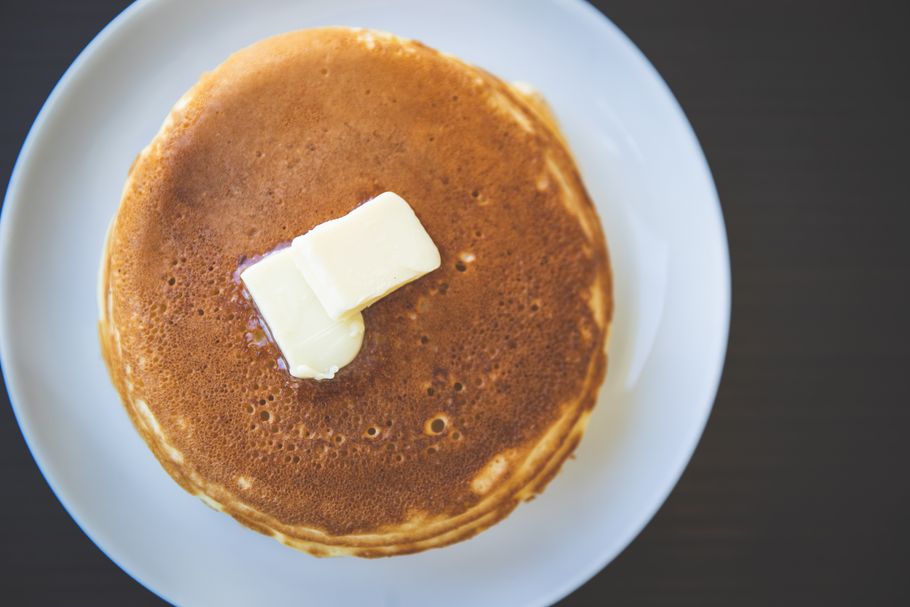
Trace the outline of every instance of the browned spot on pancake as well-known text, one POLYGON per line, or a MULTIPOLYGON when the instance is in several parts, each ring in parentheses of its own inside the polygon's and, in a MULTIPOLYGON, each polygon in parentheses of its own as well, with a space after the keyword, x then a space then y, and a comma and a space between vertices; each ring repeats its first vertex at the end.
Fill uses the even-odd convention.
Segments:
POLYGON ((497 454, 486 465, 471 481, 471 490, 480 495, 488 493, 503 476, 507 474, 510 464, 510 458, 505 454, 497 454))
POLYGON ((580 438, 583 412, 591 407, 605 367, 603 345, 613 306, 608 260, 600 226, 570 156, 550 124, 495 77, 422 46, 379 34, 327 28, 271 38, 235 55, 200 81, 163 131, 136 161, 109 241, 105 278, 111 297, 100 331, 106 362, 133 421, 169 473, 190 492, 208 495, 242 523, 311 553, 380 556, 413 552, 470 537, 504 516, 551 477, 580 438), (360 355, 328 382, 290 378, 236 279, 237 267, 388 188, 407 199, 442 252, 442 268, 386 297, 364 312, 367 331, 360 355))

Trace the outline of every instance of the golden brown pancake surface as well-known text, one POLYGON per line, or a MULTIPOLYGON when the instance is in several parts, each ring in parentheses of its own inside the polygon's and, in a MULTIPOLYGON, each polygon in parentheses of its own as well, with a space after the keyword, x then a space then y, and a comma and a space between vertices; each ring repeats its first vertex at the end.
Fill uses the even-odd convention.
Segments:
POLYGON ((608 261, 601 228, 569 154, 545 116, 499 79, 417 43, 370 31, 335 28, 300 31, 268 39, 235 54, 201 81, 179 102, 159 134, 133 165, 109 239, 103 269, 102 344, 112 377, 137 428, 168 471, 187 489, 248 525, 315 554, 385 555, 412 552, 457 541, 484 529, 543 488, 578 442, 605 371, 604 345, 613 306, 608 261), (278 349, 263 335, 256 312, 237 279, 237 268, 388 189, 407 199, 441 252, 442 267, 364 310, 366 333, 360 354, 330 381, 297 380, 284 371, 278 349))

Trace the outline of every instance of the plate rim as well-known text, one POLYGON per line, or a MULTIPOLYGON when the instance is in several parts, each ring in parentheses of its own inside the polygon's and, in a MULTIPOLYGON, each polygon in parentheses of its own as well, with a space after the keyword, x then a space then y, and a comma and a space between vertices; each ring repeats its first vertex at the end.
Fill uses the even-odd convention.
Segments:
MULTIPOLYGON (((707 398, 696 413, 696 431, 685 451, 685 457, 679 458, 666 484, 660 487, 657 497, 640 524, 631 526, 618 548, 606 547, 591 563, 545 596, 539 596, 536 605, 550 605, 568 596, 605 568, 632 544, 667 501, 690 462, 701 440, 714 406, 726 363, 726 356, 729 345, 732 302, 731 260, 724 216, 714 178, 703 149, 690 121, 667 83, 646 56, 624 32, 594 5, 582 0, 546 0, 565 10, 573 11, 587 21, 609 30, 627 47, 650 75, 670 104, 670 109, 685 130, 683 134, 696 152, 696 160, 706 182, 717 222, 720 248, 723 254, 718 292, 723 313, 718 319, 720 328, 720 346, 712 363, 713 373, 707 398)), ((20 193, 20 174, 29 162, 45 124, 84 65, 100 52, 100 47, 126 22, 141 18, 143 11, 172 0, 136 0, 107 23, 79 53, 62 74, 46 98, 27 133, 12 169, 0 213, 0 287, 9 284, 9 273, 11 240, 9 233, 24 205, 20 193)), ((0 297, 0 366, 14 417, 30 454, 53 495, 87 538, 113 563, 148 591, 170 604, 177 604, 166 592, 152 586, 133 570, 111 555, 111 550, 97 541, 91 527, 74 513, 68 501, 71 497, 60 492, 58 479, 46 473, 44 454, 33 446, 33 437, 20 412, 17 373, 10 371, 8 356, 13 349, 8 330, 7 290, 3 289, 0 297)))
POLYGON ((714 407, 726 363, 726 356, 729 345, 732 302, 732 281, 731 262, 726 224, 715 180, 703 148, 688 117, 668 84, 645 54, 623 30, 591 3, 584 0, 554 0, 570 10, 586 13, 586 19, 597 21, 615 34, 641 63, 670 102, 671 110, 683 126, 687 138, 696 152, 696 159, 709 187, 708 192, 719 228, 720 249, 723 253, 721 279, 718 292, 722 298, 721 344, 714 362, 714 371, 707 401, 702 404, 701 419, 683 458, 679 459, 670 477, 671 481, 661 488, 654 503, 640 523, 627 534, 628 538, 617 550, 604 549, 595 563, 579 572, 538 605, 551 605, 561 600, 582 586, 607 567, 629 547, 652 521, 671 495, 691 461, 696 449, 700 443, 714 407))

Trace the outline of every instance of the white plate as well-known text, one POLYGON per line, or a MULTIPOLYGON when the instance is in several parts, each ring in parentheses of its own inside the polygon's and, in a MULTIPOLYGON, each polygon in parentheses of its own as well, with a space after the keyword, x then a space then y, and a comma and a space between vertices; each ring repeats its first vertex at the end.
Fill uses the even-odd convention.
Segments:
POLYGON ((137 580, 166 599, 182 605, 541 605, 556 601, 591 577, 631 541, 664 501, 688 461, 709 414, 722 368, 729 321, 729 263, 721 212, 709 170, 689 124, 663 81, 629 40, 595 10, 579 1, 410 0, 315 2, 296 0, 141 0, 110 24, 73 63, 42 109, 21 152, 6 197, 0 229, 0 340, 7 384, 19 424, 39 466, 61 502, 94 542, 137 580), (96 341, 96 273, 106 225, 114 213, 129 164, 154 134, 172 104, 199 76, 233 51, 266 36, 293 29, 333 24, 373 27, 420 39, 507 78, 534 83, 552 103, 569 139, 605 227, 616 276, 616 314, 607 384, 578 453, 538 500, 522 506, 506 520, 468 542, 416 555, 382 560, 315 559, 246 529, 182 491, 163 471, 130 424, 108 380, 96 341))

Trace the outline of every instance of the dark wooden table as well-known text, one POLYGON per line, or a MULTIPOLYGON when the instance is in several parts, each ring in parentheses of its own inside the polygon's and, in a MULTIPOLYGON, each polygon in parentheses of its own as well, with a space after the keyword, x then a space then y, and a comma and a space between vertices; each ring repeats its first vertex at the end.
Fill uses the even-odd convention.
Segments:
MULTIPOLYGON (((725 374, 707 431, 682 480, 652 523, 614 563, 565 601, 564 605, 910 605, 910 448, 909 243, 910 41, 905 3, 830 1, 612 1, 597 4, 639 45, 669 83, 695 127, 714 172, 727 223, 733 266, 733 325, 725 374)), ((0 566, 0 588, 5 604, 104 605, 160 604, 159 600, 123 573, 83 535, 48 489, 25 446, 8 406, 0 406, 0 566)), ((30 124, 58 77, 93 36, 128 2, 109 0, 4 0, 0 8, 0 76, 0 182, 5 182, 30 124)))

